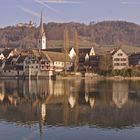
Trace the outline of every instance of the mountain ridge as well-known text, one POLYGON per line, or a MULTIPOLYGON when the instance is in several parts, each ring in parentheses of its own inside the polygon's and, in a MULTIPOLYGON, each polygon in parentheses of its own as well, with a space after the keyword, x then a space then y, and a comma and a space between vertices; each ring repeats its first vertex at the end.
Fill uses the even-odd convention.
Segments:
MULTIPOLYGON (((103 21, 101 22, 96 23, 94 22, 90 22, 92 23, 88 25, 81 23, 76 22, 63 23, 59 23, 51 22, 47 24, 44 24, 45 32, 46 32, 46 36, 48 40, 48 46, 51 47, 63 47, 63 36, 64 28, 67 27, 69 31, 70 45, 71 46, 73 46, 73 41, 74 31, 76 30, 78 33, 79 37, 79 41, 80 47, 88 47, 94 45, 92 44, 97 44, 97 46, 104 46, 102 47, 111 46, 120 46, 124 44, 127 45, 140 47, 140 25, 131 22, 121 21, 103 21)), ((38 31, 38 27, 24 27, 7 26, 9 27, 1 28, 0 31, 0 47, 6 47, 11 48, 15 47, 28 48, 35 48, 37 43, 38 31)))

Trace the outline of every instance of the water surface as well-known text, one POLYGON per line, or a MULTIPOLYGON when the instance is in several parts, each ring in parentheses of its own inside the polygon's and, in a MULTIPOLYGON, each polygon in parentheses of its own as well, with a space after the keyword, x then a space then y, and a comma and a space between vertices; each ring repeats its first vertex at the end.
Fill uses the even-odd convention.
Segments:
POLYGON ((55 81, 47 80, 4 80, 0 82, 0 140, 67 140, 94 140, 92 139, 99 140, 133 140, 139 140, 140 134, 140 81, 105 81, 83 80, 78 79, 76 80, 59 80, 55 81))

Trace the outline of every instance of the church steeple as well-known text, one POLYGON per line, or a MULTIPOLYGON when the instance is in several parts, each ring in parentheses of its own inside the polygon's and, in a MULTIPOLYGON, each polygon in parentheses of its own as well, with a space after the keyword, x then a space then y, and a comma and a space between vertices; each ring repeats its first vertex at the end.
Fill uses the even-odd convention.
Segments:
POLYGON ((40 22, 39 31, 38 44, 38 49, 41 50, 46 50, 46 37, 43 23, 43 13, 41 10, 41 17, 40 22))
POLYGON ((45 34, 43 22, 43 11, 41 11, 41 15, 40 24, 40 36, 43 36, 45 34))

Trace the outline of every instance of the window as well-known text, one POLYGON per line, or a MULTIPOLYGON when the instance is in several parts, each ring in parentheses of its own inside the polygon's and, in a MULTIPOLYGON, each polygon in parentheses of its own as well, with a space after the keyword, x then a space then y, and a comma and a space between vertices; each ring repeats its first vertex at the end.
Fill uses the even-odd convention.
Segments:
POLYGON ((122 58, 121 61, 126 61, 126 58, 122 58))
POLYGON ((122 53, 118 53, 118 56, 123 56, 123 54, 122 53))
POLYGON ((126 66, 126 63, 122 63, 121 66, 126 66))
POLYGON ((120 64, 119 63, 115 63, 114 66, 119 66, 120 64))
POLYGON ((120 59, 118 58, 114 58, 114 61, 120 61, 120 59))

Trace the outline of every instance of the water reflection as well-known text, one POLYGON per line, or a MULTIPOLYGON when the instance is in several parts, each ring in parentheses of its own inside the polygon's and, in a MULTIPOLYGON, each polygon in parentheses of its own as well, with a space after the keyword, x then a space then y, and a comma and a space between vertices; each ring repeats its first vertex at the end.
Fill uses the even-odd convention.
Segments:
POLYGON ((0 119, 8 122, 12 122, 17 123, 23 125, 31 126, 37 123, 39 123, 41 133, 43 126, 47 126, 49 127, 53 126, 57 127, 61 126, 70 127, 79 127, 85 125, 89 125, 90 127, 113 128, 118 128, 120 129, 131 126, 139 125, 140 121, 140 92, 139 81, 123 81, 119 82, 115 81, 101 81, 79 80, 59 80, 55 81, 49 80, 50 81, 44 80, 29 80, 25 81, 19 80, 5 80, 0 82, 0 119))
POLYGON ((124 82, 119 82, 121 81, 117 82, 113 82, 113 98, 112 96, 113 100, 113 101, 118 108, 122 108, 125 103, 127 103, 128 99, 128 94, 129 90, 128 92, 129 86, 128 88, 128 83, 124 82))

